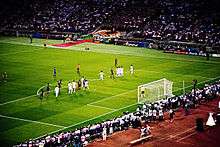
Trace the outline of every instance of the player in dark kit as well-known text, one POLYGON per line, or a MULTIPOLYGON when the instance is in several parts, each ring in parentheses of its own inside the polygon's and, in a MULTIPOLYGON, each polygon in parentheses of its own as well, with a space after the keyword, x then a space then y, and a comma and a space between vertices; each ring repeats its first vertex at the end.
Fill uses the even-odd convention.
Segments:
POLYGON ((61 93, 61 91, 62 79, 61 79, 57 81, 57 84, 59 89, 59 93, 61 93))
POLYGON ((78 89, 79 91, 81 87, 81 83, 82 85, 80 78, 78 81, 78 89))
POLYGON ((41 104, 43 99, 44 93, 43 89, 42 88, 40 92, 40 96, 41 104))
POLYGON ((208 62, 210 56, 209 52, 206 52, 206 58, 208 62))
POLYGON ((56 79, 56 67, 54 67, 53 72, 53 78, 56 79))
POLYGON ((8 77, 6 72, 5 72, 3 73, 2 74, 2 80, 3 82, 7 82, 8 77))
POLYGON ((118 59, 116 57, 115 59, 115 67, 117 67, 118 63, 118 59))
POLYGON ((46 92, 47 97, 48 96, 50 92, 50 87, 49 83, 47 83, 46 92))
POLYGON ((77 73, 80 77, 80 64, 77 64, 77 69, 76 67, 77 73))
POLYGON ((32 39, 32 35, 29 36, 30 40, 30 43, 32 43, 33 37, 32 39))
POLYGON ((113 68, 111 68, 110 73, 111 73, 110 78, 115 79, 114 75, 114 71, 113 68))

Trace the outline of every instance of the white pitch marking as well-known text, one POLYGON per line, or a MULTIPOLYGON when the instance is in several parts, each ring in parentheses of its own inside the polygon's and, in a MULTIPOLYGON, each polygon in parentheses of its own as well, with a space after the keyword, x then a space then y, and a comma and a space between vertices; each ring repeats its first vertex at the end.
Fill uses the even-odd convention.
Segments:
MULTIPOLYGON (((128 105, 128 106, 117 109, 116 109, 113 111, 108 112, 95 117, 89 119, 84 121, 79 122, 75 124, 73 124, 62 129, 59 129, 55 131, 47 133, 49 134, 53 134, 64 130, 65 129, 66 129, 79 125, 92 120, 99 118, 103 116, 105 116, 112 113, 125 109, 132 106, 137 105, 137 103, 133 103, 135 104, 128 105)), ((43 135, 33 139, 34 140, 44 137, 46 134, 43 135)))
MULTIPOLYGON (((170 138, 167 138, 170 139, 175 138, 190 131, 195 129, 197 127, 193 126, 195 127, 192 127, 180 133, 175 134, 170 136, 170 138)), ((167 140, 167 139, 166 139, 166 140, 167 140)))
POLYGON ((44 86, 40 87, 37 91, 37 95, 39 95, 40 90, 46 86, 44 86))
POLYGON ((119 96, 132 92, 138 89, 134 89, 132 90, 126 91, 126 92, 115 95, 108 97, 103 98, 100 100, 87 104, 88 105, 94 104, 108 99, 119 96))
MULTIPOLYGON (((105 113, 96 117, 94 117, 90 119, 83 121, 77 123, 66 127, 67 128, 61 129, 59 129, 55 131, 53 131, 47 134, 52 134, 56 133, 60 131, 64 131, 62 130, 66 129, 79 125, 92 120, 99 118, 103 116, 105 116, 112 113, 116 112, 129 107, 136 105, 137 103, 134 104, 132 104, 125 107, 119 108, 121 109, 116 109, 116 110, 105 113)), ((191 127, 193 128, 190 128, 187 130, 181 133, 177 134, 171 134, 175 136, 172 137, 178 136, 189 131, 193 129, 195 129, 195 127, 191 127)), ((46 134, 43 135, 38 137, 34 139, 34 140, 44 137, 46 134)), ((162 137, 164 138, 158 139, 161 140, 165 140, 163 139, 167 140, 171 138, 162 137)), ((199 84, 204 83, 209 81, 211 80, 208 80, 204 81, 199 83, 199 84)), ((219 77, 213 78, 211 79, 216 79, 220 77, 219 75, 219 77)), ((190 87, 192 86, 188 86, 186 87, 190 87)))
POLYGON ((164 139, 164 141, 178 137, 178 136, 186 133, 196 128, 197 127, 192 127, 184 131, 179 133, 173 133, 168 135, 170 136, 163 137, 158 140, 159 141, 163 141, 164 139))
MULTIPOLYGON (((194 76, 194 75, 184 74, 177 73, 167 72, 162 72, 150 70, 138 69, 135 71, 143 71, 157 73, 170 74, 171 74, 183 76, 190 76, 190 77, 194 76)), ((196 77, 200 77, 208 79, 213 79, 208 77, 195 75, 196 76, 196 77)))
MULTIPOLYGON (((36 95, 31 95, 26 97, 25 97, 14 100, 3 103, 0 103, 0 106, 6 105, 12 103, 23 100, 27 99, 31 97, 38 96, 36 95)), ((44 87, 43 85, 42 87, 38 89, 37 94, 39 93, 40 89, 44 87)), ((91 81, 96 81, 99 79, 91 79, 91 81)))
MULTIPOLYGON (((137 89, 134 89, 129 91, 116 95, 112 95, 114 96, 104 98, 98 101, 94 101, 96 102, 88 103, 90 104, 99 103, 97 102, 103 101, 110 98, 115 97, 126 94, 127 93, 131 93, 129 92, 133 91, 137 89)), ((0 104, 0 106, 8 104, 19 101, 24 100, 30 97, 37 96, 35 95, 32 95, 22 98, 7 102, 3 103, 0 104)), ((208 81, 220 78, 220 76, 214 78, 210 78, 210 80, 206 80, 198 83, 196 84, 200 84, 208 82, 208 81)), ((183 88, 180 88, 174 91, 172 92, 175 92, 180 90, 183 88)), ((191 85, 187 86, 184 88, 188 88, 193 86, 191 85)), ((99 79, 90 79, 95 81, 99 79)))
MULTIPOLYGON (((132 56, 130 55, 134 56, 143 57, 143 54, 134 54, 131 52, 126 51, 122 52, 114 51, 116 50, 111 50, 111 51, 110 53, 108 49, 107 51, 105 50, 95 50, 97 51, 91 50, 91 52, 100 53, 116 54, 125 55, 132 56)), ((23 45, 32 46, 36 46, 43 47, 43 45, 35 44, 23 43, 14 41, 8 42, 4 40, 2 41, 0 41, 0 43, 16 44, 23 45)), ((54 48, 66 50, 84 51, 86 50, 80 50, 75 48, 67 47, 66 48, 53 46, 49 45, 47 45, 47 48, 54 48)), ((207 61, 195 60, 196 59, 192 60, 182 59, 183 60, 179 59, 173 58, 171 59, 174 60, 179 61, 183 61, 181 60, 185 61, 200 62, 205 62, 207 61)), ((163 59, 171 60, 169 57, 162 57, 154 56, 150 56, 147 58, 163 59)), ((211 61, 211 63, 220 63, 216 61, 215 61, 211 61)), ((101 46, 101 44, 96 44, 97 46, 101 46)))
POLYGON ((52 124, 44 122, 37 121, 25 119, 13 117, 2 115, 0 115, 0 117, 5 118, 17 120, 28 122, 42 124, 44 125, 57 127, 65 129, 67 127, 64 126, 52 124))
POLYGON ((89 81, 98 81, 100 79, 89 79, 89 81))
POLYGON ((3 103, 0 104, 0 106, 6 105, 12 103, 23 100, 28 99, 28 98, 36 96, 37 95, 32 95, 18 99, 10 101, 3 103))
POLYGON ((94 107, 107 109, 112 110, 117 110, 115 109, 102 106, 95 105, 89 104, 86 105, 89 106, 94 107))
POLYGON ((25 50, 11 53, 6 53, 0 54, 1 56, 4 55, 2 56, 7 55, 12 55, 22 53, 26 53, 33 52, 38 50, 42 50, 40 49, 34 49, 30 50, 25 50))
MULTIPOLYGON (((209 78, 209 80, 207 80, 197 83, 197 85, 200 84, 208 82, 212 80, 220 78, 220 76, 213 78, 209 78)), ((183 89, 183 88, 180 88, 178 89, 172 92, 176 92, 183 89)), ((185 88, 188 88, 193 86, 191 85, 187 86, 185 88)))
POLYGON ((192 133, 187 135, 183 137, 182 137, 175 142, 179 142, 187 138, 196 134, 198 132, 194 132, 192 133))

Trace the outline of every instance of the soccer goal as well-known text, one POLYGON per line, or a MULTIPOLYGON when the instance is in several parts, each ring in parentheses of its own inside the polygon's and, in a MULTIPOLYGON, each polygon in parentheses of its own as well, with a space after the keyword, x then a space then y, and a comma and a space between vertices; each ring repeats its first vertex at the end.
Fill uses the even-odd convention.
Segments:
POLYGON ((138 86, 138 103, 151 102, 166 98, 173 97, 172 90, 172 88, 173 82, 168 80, 164 78, 162 79, 145 84, 138 86))

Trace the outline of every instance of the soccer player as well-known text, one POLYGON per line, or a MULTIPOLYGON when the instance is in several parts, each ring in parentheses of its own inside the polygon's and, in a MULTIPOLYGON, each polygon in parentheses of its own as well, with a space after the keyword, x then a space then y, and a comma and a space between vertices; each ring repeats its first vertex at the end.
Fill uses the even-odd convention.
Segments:
POLYGON ((208 61, 209 60, 209 56, 210 56, 209 52, 206 52, 206 60, 208 61))
POLYGON ((44 93, 43 89, 42 88, 40 92, 40 96, 41 104, 43 99, 44 93))
POLYGON ((118 66, 116 69, 116 76, 119 77, 120 75, 120 70, 118 66))
POLYGON ((134 73, 134 68, 132 64, 130 66, 130 74, 133 75, 134 73))
POLYGON ((120 78, 121 74, 121 67, 119 65, 118 70, 118 75, 120 78))
POLYGON ((33 39, 32 35, 29 36, 30 40, 30 44, 31 44, 33 39))
POLYGON ((62 81, 61 79, 57 81, 57 84, 59 89, 59 93, 61 93, 61 89, 62 81))
POLYGON ((115 58, 115 67, 119 66, 118 65, 118 60, 119 59, 115 58))
POLYGON ((100 71, 99 75, 99 79, 102 80, 104 80, 104 72, 102 71, 100 71))
POLYGON ((62 34, 63 42, 64 43, 65 43, 65 39, 66 39, 64 34, 63 36, 62 34))
POLYGON ((53 76, 55 80, 56 77, 56 67, 54 67, 53 72, 53 76))
POLYGON ((76 67, 77 73, 80 77, 80 64, 77 64, 77 69, 76 67))
POLYGON ((82 82, 81 84, 81 80, 78 80, 78 90, 80 90, 81 86, 82 82))
POLYGON ((83 89, 85 86, 84 79, 86 78, 82 77, 81 80, 81 88, 83 89))
POLYGON ((72 94, 73 90, 73 87, 71 82, 68 82, 68 94, 72 94))
POLYGON ((141 87, 141 98, 144 98, 145 96, 145 88, 143 87, 141 87))
POLYGON ((85 89, 89 89, 89 82, 86 78, 84 81, 84 85, 85 89))
POLYGON ((5 82, 7 82, 8 76, 6 72, 5 72, 3 73, 2 74, 2 80, 5 82))
POLYGON ((74 80, 72 83, 73 92, 75 93, 76 92, 77 84, 74 80))
POLYGON ((114 71, 113 68, 111 68, 110 73, 111 73, 110 78, 115 79, 114 75, 114 71))
POLYGON ((46 95, 49 95, 50 91, 50 86, 48 82, 47 84, 46 91, 46 95))
POLYGON ((122 65, 121 68, 121 76, 124 76, 124 69, 122 65))
POLYGON ((60 91, 58 86, 56 86, 55 89, 55 95, 57 100, 58 94, 59 96, 59 91, 60 91))

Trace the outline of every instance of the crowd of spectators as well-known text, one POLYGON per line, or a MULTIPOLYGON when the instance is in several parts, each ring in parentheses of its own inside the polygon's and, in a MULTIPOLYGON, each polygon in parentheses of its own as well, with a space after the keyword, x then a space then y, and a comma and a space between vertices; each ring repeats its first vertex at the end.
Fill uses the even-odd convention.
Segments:
POLYGON ((24 10, 23 15, 18 18, 19 12, 14 12, 16 13, 7 17, 3 22, 2 27, 6 29, 24 30, 28 30, 50 32, 72 32, 77 33, 79 32, 85 34, 89 33, 94 30, 103 23, 107 23, 109 19, 108 17, 114 12, 112 12, 116 6, 120 6, 120 0, 113 1, 101 0, 84 0, 80 1, 72 0, 74 1, 68 0, 55 0, 51 2, 40 1, 36 1, 27 6, 30 8, 32 13, 32 16, 27 15, 26 13, 31 13, 24 10))
POLYGON ((205 87, 201 89, 192 90, 190 93, 184 94, 180 96, 176 96, 169 98, 157 101, 153 103, 146 104, 146 103, 138 106, 135 112, 125 112, 119 117, 101 122, 102 123, 91 124, 87 126, 76 129, 74 131, 62 132, 57 133, 59 134, 48 135, 44 137, 35 140, 31 140, 16 146, 22 147, 33 146, 31 147, 40 146, 44 147, 55 146, 67 146, 71 145, 76 146, 86 146, 88 143, 97 138, 101 138, 105 127, 108 136, 114 133, 114 132, 126 130, 130 128, 130 127, 135 128, 141 128, 142 125, 148 123, 152 121, 160 121, 164 119, 164 112, 170 111, 170 110, 174 111, 181 107, 185 108, 185 115, 188 115, 190 108, 196 108, 197 105, 204 103, 213 99, 220 95, 220 80, 210 85, 205 85, 205 87))
POLYGON ((121 31, 126 32, 126 37, 136 37, 161 40, 170 40, 200 43, 210 45, 220 45, 220 26, 217 18, 219 14, 215 5, 217 5, 216 0, 207 1, 199 0, 192 1, 178 0, 142 0, 138 1, 130 0, 83 0, 79 1, 73 0, 56 0, 48 1, 36 0, 32 2, 25 1, 21 1, 27 4, 20 8, 6 9, 2 9, 2 19, 1 28, 4 30, 10 29, 19 30, 26 30, 38 32, 40 31, 47 32, 69 32, 87 34, 101 28, 109 28, 113 31, 121 31))
POLYGON ((125 30, 130 30, 130 33, 128 33, 128 37, 141 37, 154 39, 159 40, 168 41, 173 40, 171 41, 191 42, 200 43, 210 45, 220 45, 220 28, 218 24, 214 23, 212 15, 210 13, 205 15, 201 14, 207 3, 203 1, 203 2, 198 0, 194 1, 185 1, 181 0, 177 1, 169 0, 158 1, 152 4, 150 0, 145 2, 154 8, 152 8, 155 12, 159 11, 161 13, 153 15, 144 15, 146 16, 141 15, 145 8, 143 8, 132 11, 132 13, 128 15, 124 15, 127 14, 126 8, 123 16, 120 16, 121 20, 122 20, 119 24, 125 28, 125 30))

